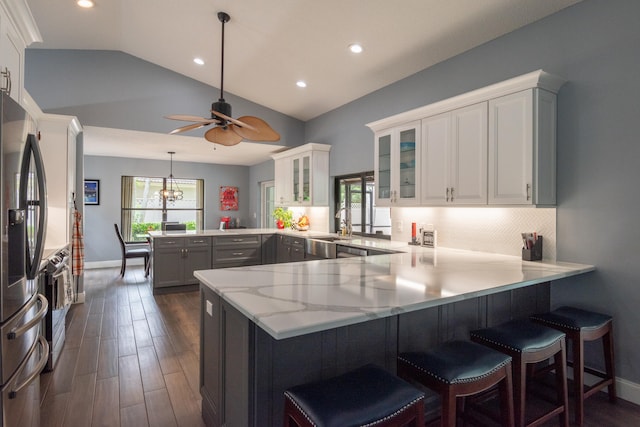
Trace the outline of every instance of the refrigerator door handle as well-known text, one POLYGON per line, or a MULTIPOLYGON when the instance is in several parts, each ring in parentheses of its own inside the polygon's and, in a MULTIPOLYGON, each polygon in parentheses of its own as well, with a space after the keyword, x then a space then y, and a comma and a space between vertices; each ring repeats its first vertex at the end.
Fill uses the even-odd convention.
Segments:
POLYGON ((40 335, 29 351, 21 365, 15 373, 13 378, 8 381, 10 381, 14 378, 19 378, 39 344, 41 348, 41 357, 36 367, 23 382, 16 385, 10 389, 8 398, 11 399, 17 397, 17 393, 21 391, 24 388, 30 385, 34 380, 38 379, 48 360, 49 350, 49 346, 45 338, 41 335, 40 335))
POLYGON ((21 336, 26 332, 31 329, 35 326, 39 324, 46 314, 48 310, 48 302, 45 296, 41 294, 38 294, 37 298, 33 298, 22 310, 20 316, 24 317, 24 316, 39 300, 41 303, 41 308, 31 320, 24 324, 11 330, 7 335, 7 338, 10 340, 15 339, 21 336))
MULTIPOLYGON (((28 253, 27 260, 27 269, 26 274, 28 279, 34 279, 37 275, 44 248, 46 227, 47 211, 47 202, 44 164, 35 134, 28 134, 21 170, 21 178, 20 187, 22 206, 28 213, 30 204, 38 206, 38 222, 34 253, 28 253), (32 154, 36 174, 38 193, 38 201, 33 201, 27 200, 27 186, 28 182, 31 156, 32 154)), ((29 252, 28 246, 27 251, 29 252)))

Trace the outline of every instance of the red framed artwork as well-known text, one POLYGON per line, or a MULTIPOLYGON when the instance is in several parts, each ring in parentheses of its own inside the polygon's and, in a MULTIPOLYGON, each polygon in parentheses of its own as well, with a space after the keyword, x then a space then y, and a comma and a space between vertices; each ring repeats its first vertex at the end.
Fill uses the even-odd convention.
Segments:
POLYGON ((238 210, 238 188, 233 186, 221 186, 219 194, 220 206, 220 210, 225 211, 234 210, 238 210))

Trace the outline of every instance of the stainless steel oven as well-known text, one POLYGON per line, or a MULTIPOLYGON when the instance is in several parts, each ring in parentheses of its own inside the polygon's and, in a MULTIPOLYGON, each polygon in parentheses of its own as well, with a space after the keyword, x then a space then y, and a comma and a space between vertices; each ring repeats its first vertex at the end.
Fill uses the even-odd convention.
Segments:
POLYGON ((38 280, 40 293, 44 295, 49 302, 49 310, 42 322, 42 334, 45 338, 49 346, 49 355, 45 370, 50 371, 54 369, 56 365, 64 344, 66 335, 66 316, 69 310, 71 303, 71 298, 68 294, 69 281, 71 277, 69 266, 69 259, 70 253, 68 249, 64 248, 42 262, 38 280))

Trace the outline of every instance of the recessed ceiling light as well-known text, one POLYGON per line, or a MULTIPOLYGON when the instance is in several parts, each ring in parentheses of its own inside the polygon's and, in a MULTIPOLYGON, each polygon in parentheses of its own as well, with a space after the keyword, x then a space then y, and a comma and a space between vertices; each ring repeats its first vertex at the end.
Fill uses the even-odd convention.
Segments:
POLYGON ((78 0, 77 3, 77 5, 83 8, 90 8, 94 7, 94 2, 91 0, 78 0))
POLYGON ((354 43, 349 45, 349 48, 352 53, 360 53, 363 51, 363 47, 359 44, 358 43, 354 43))
POLYGON ((204 65, 204 60, 198 57, 197 57, 192 61, 198 65, 204 65))
POLYGON ((300 80, 296 82, 296 85, 301 88, 305 88, 307 86, 306 82, 305 82, 301 80, 300 80))

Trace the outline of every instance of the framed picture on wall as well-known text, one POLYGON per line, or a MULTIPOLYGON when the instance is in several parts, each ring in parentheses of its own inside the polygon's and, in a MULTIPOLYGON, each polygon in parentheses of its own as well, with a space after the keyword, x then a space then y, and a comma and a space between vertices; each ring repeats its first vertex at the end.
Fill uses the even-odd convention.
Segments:
POLYGON ((84 179, 84 205, 99 205, 100 198, 99 189, 100 181, 93 179, 84 179))
POLYGON ((238 210, 238 188, 234 186, 221 186, 219 193, 220 206, 220 210, 224 211, 233 210, 238 210))

